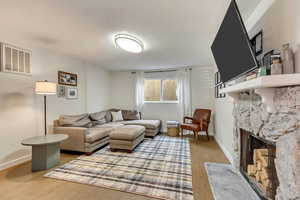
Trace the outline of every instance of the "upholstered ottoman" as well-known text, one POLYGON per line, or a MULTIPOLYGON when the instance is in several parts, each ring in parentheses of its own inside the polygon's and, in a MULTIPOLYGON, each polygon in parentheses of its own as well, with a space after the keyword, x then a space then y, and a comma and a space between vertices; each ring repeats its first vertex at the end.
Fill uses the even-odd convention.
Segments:
POLYGON ((129 121, 124 121, 123 124, 128 125, 137 125, 144 126, 146 128, 145 133, 146 136, 153 137, 157 135, 160 131, 161 125, 161 121, 159 120, 131 120, 129 121))
POLYGON ((133 149, 144 140, 145 134, 145 127, 136 125, 127 125, 116 128, 110 134, 110 147, 111 151, 114 151, 118 149, 125 150, 132 152, 133 149))

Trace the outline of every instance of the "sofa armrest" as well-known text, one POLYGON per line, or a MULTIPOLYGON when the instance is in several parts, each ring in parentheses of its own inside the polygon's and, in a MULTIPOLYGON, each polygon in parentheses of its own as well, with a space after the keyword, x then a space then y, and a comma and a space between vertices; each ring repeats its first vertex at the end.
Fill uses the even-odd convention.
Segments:
POLYGON ((53 132, 55 134, 65 134, 69 136, 69 138, 63 142, 61 144, 61 148, 65 150, 76 151, 85 152, 85 137, 87 133, 88 128, 76 127, 54 127, 53 132))

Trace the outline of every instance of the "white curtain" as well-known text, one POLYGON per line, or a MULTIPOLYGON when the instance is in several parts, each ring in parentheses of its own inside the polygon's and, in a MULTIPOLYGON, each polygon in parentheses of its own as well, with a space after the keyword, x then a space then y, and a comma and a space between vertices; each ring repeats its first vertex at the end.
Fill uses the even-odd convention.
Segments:
POLYGON ((142 110, 142 108, 144 104, 144 72, 136 72, 136 88, 135 92, 136 100, 136 108, 138 112, 141 112, 142 110))
POLYGON ((183 69, 180 69, 177 74, 177 85, 178 83, 177 90, 177 97, 178 97, 181 116, 181 120, 183 120, 183 117, 186 116, 192 116, 191 94, 191 70, 187 68, 183 69))

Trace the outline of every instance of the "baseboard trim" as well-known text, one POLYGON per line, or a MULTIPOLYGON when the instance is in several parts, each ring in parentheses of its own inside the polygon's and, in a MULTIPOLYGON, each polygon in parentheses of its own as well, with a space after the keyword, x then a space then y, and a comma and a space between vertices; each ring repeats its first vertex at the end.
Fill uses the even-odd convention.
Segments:
POLYGON ((225 148, 225 146, 221 143, 217 137, 215 137, 215 139, 217 143, 227 158, 230 162, 232 165, 233 163, 233 158, 229 151, 225 148))
POLYGON ((31 154, 27 155, 26 155, 10 161, 0 164, 0 171, 2 171, 9 168, 16 166, 31 160, 31 154))

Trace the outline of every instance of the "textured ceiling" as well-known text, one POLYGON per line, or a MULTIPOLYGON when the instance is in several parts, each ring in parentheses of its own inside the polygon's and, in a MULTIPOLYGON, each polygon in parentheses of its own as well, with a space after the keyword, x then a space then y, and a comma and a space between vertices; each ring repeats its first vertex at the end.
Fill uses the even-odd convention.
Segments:
MULTIPOLYGON (((113 70, 140 69, 150 69, 174 67, 193 65, 208 65, 213 63, 210 49, 210 45, 220 24, 230 0, 152 0, 148 1, 134 0, 21 0, 0 0, 1 9, 0 14, 0 41, 21 45, 25 48, 40 47, 96 63, 103 67, 113 70), (145 44, 145 51, 141 54, 131 54, 116 48, 111 37, 115 34, 123 32, 132 33, 140 38, 145 44)), ((261 0, 239 0, 238 4, 244 17, 247 18, 261 0)))

